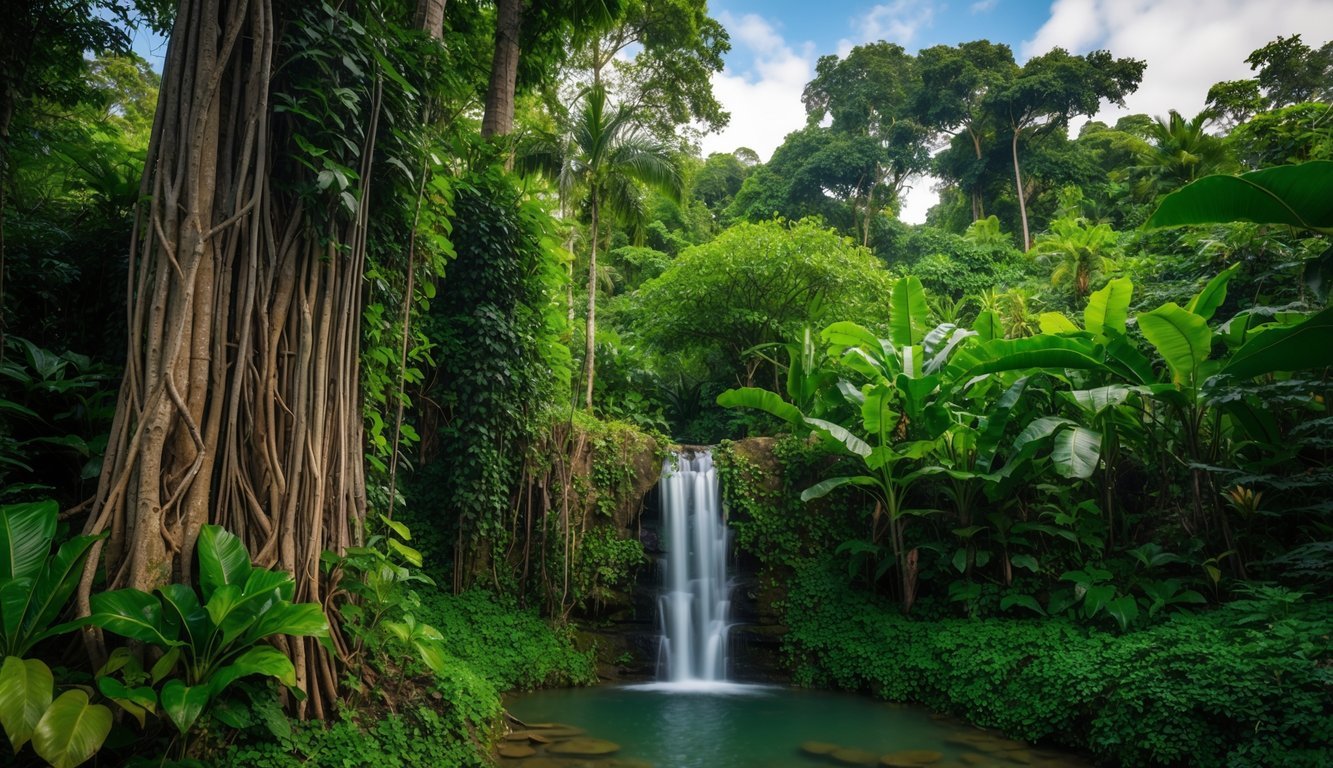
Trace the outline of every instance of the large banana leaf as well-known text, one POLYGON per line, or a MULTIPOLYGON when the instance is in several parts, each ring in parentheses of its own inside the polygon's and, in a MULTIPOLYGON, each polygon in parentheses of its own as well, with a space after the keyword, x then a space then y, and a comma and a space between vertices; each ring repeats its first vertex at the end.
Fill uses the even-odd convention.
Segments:
POLYGON ((1200 179, 1165 197, 1145 225, 1149 228, 1195 224, 1240 221, 1288 225, 1333 234, 1333 161, 1311 161, 1303 164, 1273 167, 1236 176, 1210 176, 1200 179))
POLYGON ((1098 464, 1100 456, 1101 434, 1081 426, 1074 425, 1058 430, 1054 436, 1051 458, 1057 473, 1064 477, 1084 479, 1091 477, 1098 464))
POLYGON ((1295 325, 1267 330, 1252 336, 1223 367, 1221 372, 1243 378, 1247 378, 1273 372, 1318 369, 1333 365, 1333 306, 1295 325))
POLYGON ((1110 335, 1108 331, 1120 334, 1125 334, 1129 306, 1132 296, 1133 288, 1132 281, 1128 278, 1122 277, 1111 280, 1101 289, 1092 293, 1084 313, 1084 328, 1095 336, 1104 337, 1110 335))
POLYGON ((1059 312, 1043 312, 1039 317, 1039 329, 1044 334, 1053 334, 1076 333, 1082 330, 1066 316, 1059 312))
POLYGON ((972 325, 972 329, 977 333, 983 343, 1005 337, 999 315, 990 309, 979 312, 972 325))
POLYGON ((1137 318, 1142 334, 1156 349, 1171 370, 1175 383, 1192 387, 1198 383, 1200 367, 1211 352, 1212 333, 1203 318, 1178 306, 1171 301, 1151 312, 1139 314, 1137 318))
POLYGON ((985 423, 977 443, 976 464, 978 470, 984 473, 990 471, 1012 415, 1031 377, 1022 377, 1012 384, 1000 397, 985 416, 985 423))
POLYGON ((779 395, 765 389, 753 387, 745 387, 723 391, 717 398, 717 403, 726 408, 747 407, 766 412, 796 426, 802 426, 804 417, 798 408, 782 399, 779 395))
POLYGON ((849 453, 863 458, 870 455, 871 447, 863 440, 840 425, 825 420, 806 417, 804 422, 828 438, 840 445, 849 453))
POLYGON ((946 368, 946 378, 956 385, 964 385, 974 377, 995 372, 1041 368, 1099 370, 1104 368, 1105 364, 1097 347, 1090 339, 1076 336, 1040 335, 1016 339, 997 339, 986 343, 971 345, 958 352, 946 368))
POLYGON ((18 578, 36 578, 49 554, 54 537, 58 511, 58 507, 54 501, 46 500, 38 502, 6 505, 0 508, 0 582, 18 578))
POLYGON ((929 323, 929 311, 923 286, 917 277, 910 276, 897 281, 892 288, 890 311, 890 337, 896 346, 912 346, 921 344, 925 337, 929 323))
POLYGON ((112 723, 112 711, 104 705, 90 703, 88 695, 82 690, 75 689, 65 692, 53 702, 44 714, 33 734, 34 751, 54 768, 72 768, 88 760, 101 747, 110 731, 112 723))
POLYGON ((801 494, 801 501, 807 501, 823 497, 837 488, 847 485, 853 485, 875 488, 879 487, 879 481, 869 476, 845 476, 826 479, 807 489, 801 494))

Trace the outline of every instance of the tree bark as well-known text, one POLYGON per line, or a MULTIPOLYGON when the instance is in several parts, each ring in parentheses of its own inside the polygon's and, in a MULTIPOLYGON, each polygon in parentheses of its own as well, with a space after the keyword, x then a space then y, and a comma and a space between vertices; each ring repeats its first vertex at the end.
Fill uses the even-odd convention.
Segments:
POLYGON ((593 408, 593 399, 595 368, 596 293, 597 283, 597 252, 599 237, 599 224, 598 197, 595 190, 590 195, 590 238, 591 242, 588 278, 588 301, 585 331, 585 408, 591 412, 593 408))
POLYGON ((497 0, 497 24, 493 57, 486 97, 481 133, 484 138, 509 135, 513 128, 517 72, 520 53, 520 35, 524 0, 497 0))
POLYGON ((418 0, 414 20, 418 28, 422 29, 437 41, 443 37, 443 19, 447 0, 418 0))
MULTIPOLYGON (((190 582, 194 541, 203 523, 219 524, 242 538, 257 564, 293 574, 297 601, 324 603, 326 590, 319 562, 323 550, 342 551, 359 540, 365 506, 358 360, 370 169, 379 99, 370 108, 361 164, 358 214, 347 220, 318 225, 289 192, 273 160, 297 149, 269 146, 290 116, 273 112, 269 89, 280 26, 270 0, 184 0, 179 7, 169 47, 130 250, 127 361, 99 485, 85 532, 111 534, 89 559, 77 598, 85 614, 99 558, 106 564, 106 588, 151 589, 170 581, 190 582)), ((309 695, 298 712, 323 718, 337 694, 337 660, 310 639, 286 638, 280 644, 296 665, 298 686, 309 695)), ((84 637, 97 658, 100 639, 91 631, 84 637)))
POLYGON ((1028 220, 1026 209, 1025 198, 1018 155, 1018 146, 1019 130, 1015 126, 1012 137, 1011 146, 1017 194, 1020 212, 1023 238, 1023 251, 1028 251, 1031 247, 1031 243, 1028 220))

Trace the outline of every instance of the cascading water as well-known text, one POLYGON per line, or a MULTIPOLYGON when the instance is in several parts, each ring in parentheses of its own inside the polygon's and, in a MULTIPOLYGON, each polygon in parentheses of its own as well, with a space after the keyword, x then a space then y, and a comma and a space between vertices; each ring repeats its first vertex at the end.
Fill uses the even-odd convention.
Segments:
POLYGON ((723 518, 718 480, 709 450, 688 454, 676 454, 665 462, 661 484, 663 522, 667 555, 660 609, 663 622, 659 661, 659 679, 678 685, 724 682, 727 675, 727 640, 730 584, 727 575, 728 533, 723 518))

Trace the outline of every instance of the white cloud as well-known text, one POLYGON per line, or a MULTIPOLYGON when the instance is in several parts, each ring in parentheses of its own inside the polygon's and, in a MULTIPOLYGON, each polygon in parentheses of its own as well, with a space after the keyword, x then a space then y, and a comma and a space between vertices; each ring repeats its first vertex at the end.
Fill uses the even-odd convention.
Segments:
POLYGON ((970 12, 973 14, 978 14, 987 12, 995 8, 998 3, 998 0, 979 0, 970 6, 970 12))
POLYGON ((1126 114, 1164 115, 1173 108, 1190 117, 1203 108, 1208 88, 1215 82, 1254 76, 1244 60, 1249 53, 1281 35, 1302 34, 1306 44, 1319 45, 1333 35, 1333 4, 1325 0, 1285 0, 1279 3, 1262 0, 1197 0, 1187 3, 1171 0, 1054 0, 1050 18, 1020 50, 1026 58, 1059 46, 1078 53, 1106 48, 1118 57, 1131 57, 1148 62, 1139 90, 1126 99, 1126 108, 1107 106, 1096 118, 1110 122, 1126 114))
MULTIPOLYGON (((936 10, 933 0, 893 0, 887 3, 877 4, 859 18, 853 19, 854 36, 838 41, 837 51, 839 56, 846 56, 855 45, 882 40, 897 43, 909 48, 921 29, 932 26, 936 10)), ((976 5, 980 6, 993 5, 998 0, 980 0, 976 5)))
POLYGON ((730 67, 713 77, 714 94, 731 115, 730 123, 722 132, 704 136, 701 143, 705 156, 712 152, 729 152, 742 146, 754 149, 765 162, 787 134, 805 125, 805 113, 801 95, 807 82, 813 78, 815 57, 813 43, 806 42, 794 47, 763 17, 753 14, 736 17, 724 12, 718 18, 729 31, 735 50, 748 52, 754 58, 751 69, 738 71, 730 67))

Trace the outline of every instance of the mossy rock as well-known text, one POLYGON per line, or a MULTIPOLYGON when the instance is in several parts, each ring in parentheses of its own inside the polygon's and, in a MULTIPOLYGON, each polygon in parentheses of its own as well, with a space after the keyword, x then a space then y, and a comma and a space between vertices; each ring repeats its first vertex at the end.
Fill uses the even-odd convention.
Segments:
POLYGON ((531 726, 530 731, 535 732, 539 735, 552 740, 583 736, 587 730, 574 726, 554 723, 531 726))
POLYGON ((960 755, 959 760, 967 765, 976 766, 986 766, 994 764, 991 758, 981 754, 968 752, 960 755))
POLYGON ((526 758, 536 756, 536 750, 525 744, 519 744, 511 743, 499 746, 497 752, 500 757, 513 759, 518 758, 526 758))
POLYGON ((606 740, 587 737, 579 737, 556 743, 549 746, 548 751, 553 754, 565 756, 582 757, 598 757, 615 753, 622 748, 619 744, 606 740))
POLYGON ((865 750, 850 748, 841 748, 830 753, 830 757, 839 764, 857 766, 868 766, 875 765, 878 761, 880 757, 876 754, 865 750))
POLYGON ((933 750, 902 750, 884 756, 880 761, 880 765, 892 768, 913 768, 937 763, 943 759, 943 754, 933 750))
POLYGON ((1009 750, 1000 754, 999 757, 1012 763, 1023 765, 1031 765, 1034 760, 1033 756, 1030 751, 1023 749, 1009 750))
POLYGON ((828 755, 839 749, 839 745, 832 743, 816 741, 806 741, 801 744, 799 748, 804 754, 820 756, 828 755))

